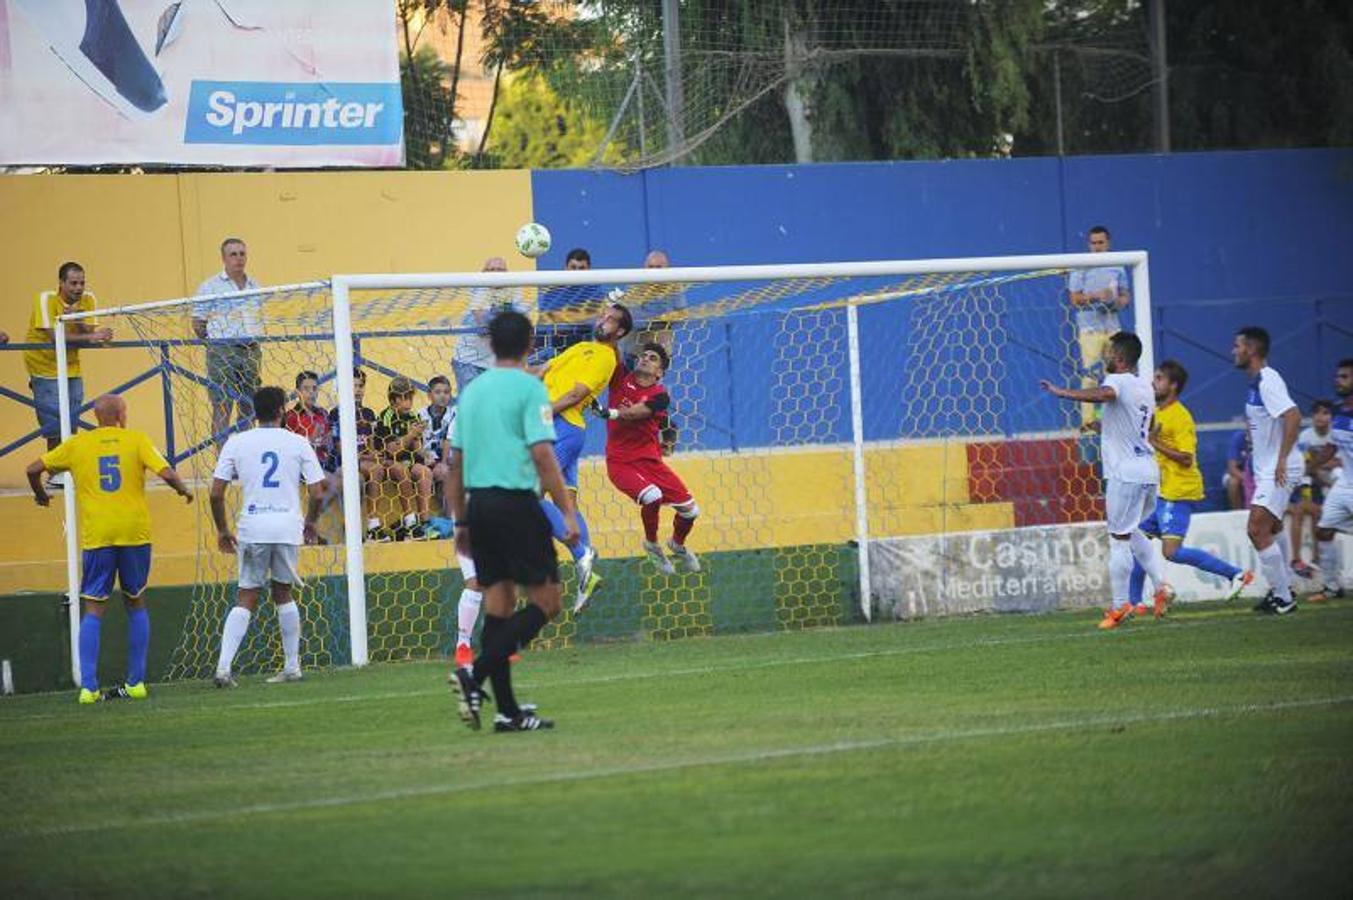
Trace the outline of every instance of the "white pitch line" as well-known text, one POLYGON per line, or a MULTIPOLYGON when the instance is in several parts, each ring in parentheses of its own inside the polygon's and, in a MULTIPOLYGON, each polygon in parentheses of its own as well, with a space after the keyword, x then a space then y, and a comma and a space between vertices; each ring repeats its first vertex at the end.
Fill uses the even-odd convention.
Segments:
MULTIPOLYGON (((924 653, 947 652, 995 647, 1039 644, 1067 640, 1104 639, 1097 631, 1028 637, 990 638, 972 641, 910 646, 823 656, 794 657, 737 664, 628 672, 571 679, 541 681, 523 680, 516 687, 527 690, 581 687, 630 681, 705 676, 790 666, 835 663, 924 653)), ((147 712, 158 715, 216 715, 229 712, 295 708, 324 704, 391 700, 444 695, 450 688, 366 693, 210 706, 168 708, 152 706, 143 707, 147 712)), ((0 717, 0 722, 21 722, 71 718, 71 713, 54 712, 0 717)), ((1119 633, 1120 638, 1146 631, 1119 633)))
POLYGON ((949 742, 1009 737, 1058 731, 1076 731, 1103 727, 1261 714, 1341 705, 1353 703, 1353 695, 1155 712, 1108 714, 1019 725, 939 731, 893 738, 838 742, 588 770, 455 784, 427 785, 284 803, 258 804, 214 810, 202 810, 80 824, 0 830, 0 839, 60 837, 103 831, 220 823, 236 819, 458 794, 474 791, 537 786, 665 773, 676 771, 884 749, 894 749, 949 742))
MULTIPOLYGON (((562 687, 581 687, 630 681, 705 676, 790 666, 820 664, 927 653, 956 651, 994 647, 1030 645, 1070 640, 1117 640, 1154 634, 1167 634, 1176 629, 1200 627, 1216 627, 1215 616, 1208 616, 1206 621, 1173 622, 1168 630, 1131 630, 1107 636, 1095 630, 1089 630, 1029 637, 989 638, 972 641, 910 646, 823 656, 796 657, 737 664, 644 671, 636 671, 563 680, 535 681, 528 679, 518 683, 518 687, 525 690, 552 689, 562 687)), ((341 695, 300 699, 179 708, 145 707, 147 712, 157 715, 215 715, 227 712, 298 708, 321 705, 407 699, 445 695, 446 688, 341 695)), ((0 722, 22 722, 70 718, 70 713, 58 712, 0 717, 0 722)), ((1249 622, 1250 618, 1237 616, 1232 621, 1249 622)))

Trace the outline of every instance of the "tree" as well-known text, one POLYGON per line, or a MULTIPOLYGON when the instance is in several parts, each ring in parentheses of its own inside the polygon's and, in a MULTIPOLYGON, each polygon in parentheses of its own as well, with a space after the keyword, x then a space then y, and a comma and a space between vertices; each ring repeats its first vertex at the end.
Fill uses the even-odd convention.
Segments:
MULTIPOLYGON (((496 165, 509 168, 542 169, 590 166, 605 137, 606 124, 593 118, 582 109, 565 104, 541 77, 529 73, 515 76, 506 85, 499 103, 493 145, 493 158, 496 165)), ((608 165, 619 165, 624 161, 619 148, 611 145, 601 161, 608 165)))

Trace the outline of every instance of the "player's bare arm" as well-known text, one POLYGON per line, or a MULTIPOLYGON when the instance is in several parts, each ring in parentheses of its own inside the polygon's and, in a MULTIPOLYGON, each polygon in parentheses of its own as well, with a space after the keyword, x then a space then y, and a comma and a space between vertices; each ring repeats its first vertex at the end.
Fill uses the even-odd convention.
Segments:
POLYGON ((34 496, 35 503, 40 506, 45 507, 49 505, 51 499, 40 479, 46 468, 40 458, 28 465, 26 472, 29 484, 34 496))
POLYGON ((557 415, 582 403, 591 393, 590 389, 585 385, 579 382, 574 385, 571 389, 551 404, 552 412, 557 415))
POLYGON ((1193 454, 1178 450, 1160 437, 1158 431, 1153 430, 1149 437, 1149 442, 1154 449, 1174 462, 1185 467, 1192 467, 1194 459, 1193 454))
POLYGON ((166 467, 157 472, 157 475, 188 503, 192 503, 194 498, 192 493, 186 486, 177 472, 173 467, 166 467))
POLYGON ((543 441, 530 446, 531 456, 543 489, 561 511, 564 519, 565 526, 564 543, 571 545, 575 544, 579 538, 580 532, 577 522, 573 495, 566 487, 551 442, 543 441))
POLYGON ((1116 391, 1112 387, 1106 386, 1100 386, 1089 388, 1067 388, 1056 385, 1047 380, 1039 380, 1040 387, 1057 398, 1072 400, 1078 402, 1101 403, 1113 402, 1117 397, 1116 391))
POLYGON ((307 485, 308 499, 308 505, 303 527, 303 539, 308 546, 318 543, 317 521, 323 509, 323 501, 325 482, 320 481, 315 483, 307 485))
POLYGON ((222 479, 214 478, 209 493, 209 499, 214 523, 218 536, 218 547, 222 552, 233 553, 237 551, 238 547, 235 536, 231 530, 226 516, 225 499, 225 494, 228 482, 222 479))
POLYGON ((1297 440, 1301 426, 1301 415, 1297 408, 1293 406, 1284 412, 1281 417, 1283 424, 1283 435, 1277 459, 1275 474, 1275 481, 1278 486, 1283 487, 1287 485, 1286 461, 1297 440))

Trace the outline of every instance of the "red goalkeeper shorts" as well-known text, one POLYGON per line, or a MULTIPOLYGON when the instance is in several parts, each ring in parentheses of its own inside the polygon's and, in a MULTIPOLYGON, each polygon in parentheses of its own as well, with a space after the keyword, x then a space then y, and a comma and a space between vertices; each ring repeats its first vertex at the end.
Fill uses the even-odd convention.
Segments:
POLYGON ((682 481, 669 467, 659 460, 614 461, 607 459, 607 475, 616 488, 637 502, 643 502, 640 496, 652 496, 656 488, 663 503, 674 505, 687 503, 692 500, 692 496, 682 481))

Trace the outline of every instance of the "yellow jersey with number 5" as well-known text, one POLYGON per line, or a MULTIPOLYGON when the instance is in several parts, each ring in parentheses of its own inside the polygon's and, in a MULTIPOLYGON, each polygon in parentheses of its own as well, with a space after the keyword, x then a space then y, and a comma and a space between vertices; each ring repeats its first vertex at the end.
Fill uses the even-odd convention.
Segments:
POLYGON ((82 548, 89 549, 111 546, 134 546, 151 543, 149 511, 145 496, 145 470, 159 472, 168 467, 168 463, 143 432, 113 426, 106 426, 74 435, 40 458, 49 472, 70 471, 74 485, 82 548))

